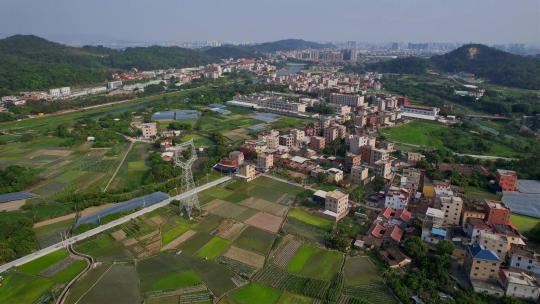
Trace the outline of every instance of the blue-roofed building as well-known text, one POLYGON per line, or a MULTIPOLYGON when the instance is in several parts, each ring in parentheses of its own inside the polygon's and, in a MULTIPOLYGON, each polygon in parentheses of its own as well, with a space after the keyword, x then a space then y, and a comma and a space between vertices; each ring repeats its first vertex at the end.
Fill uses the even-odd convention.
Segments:
POLYGON ((487 249, 484 246, 477 244, 467 246, 467 253, 465 259, 464 266, 463 266, 471 281, 478 280, 497 280, 501 261, 495 252, 487 249))

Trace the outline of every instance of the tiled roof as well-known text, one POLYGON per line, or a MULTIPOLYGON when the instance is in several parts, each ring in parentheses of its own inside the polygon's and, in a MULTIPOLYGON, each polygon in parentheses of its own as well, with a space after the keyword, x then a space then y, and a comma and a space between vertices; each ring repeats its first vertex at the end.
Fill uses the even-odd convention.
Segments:
POLYGON ((471 253, 472 256, 477 259, 492 261, 499 261, 498 257, 493 251, 485 249, 485 248, 480 245, 469 245, 469 249, 471 253))

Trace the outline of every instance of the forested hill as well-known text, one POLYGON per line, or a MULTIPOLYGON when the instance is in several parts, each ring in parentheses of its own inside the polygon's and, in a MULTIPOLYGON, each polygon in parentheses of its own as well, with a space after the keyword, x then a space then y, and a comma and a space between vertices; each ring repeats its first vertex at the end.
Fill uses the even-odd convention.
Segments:
POLYGON ((488 80, 496 84, 528 89, 540 89, 540 61, 532 57, 527 57, 513 54, 502 51, 480 44, 468 44, 444 55, 434 56, 429 59, 415 58, 400 58, 388 61, 370 64, 365 67, 369 70, 376 70, 381 72, 411 74, 418 74, 425 73, 428 69, 432 69, 450 73, 463 72, 473 73, 477 76, 488 80))
POLYGON ((16 35, 0 40, 0 96, 15 93, 22 90, 36 90, 45 89, 57 86, 89 84, 103 82, 109 77, 112 70, 124 70, 135 68, 145 70, 165 68, 179 68, 196 66, 218 61, 223 58, 254 58, 265 52, 293 50, 308 48, 321 48, 333 46, 296 39, 291 39, 246 46, 226 46, 196 50, 177 47, 169 47, 157 46, 128 48, 124 50, 117 50, 99 46, 72 47, 57 43, 32 35, 16 35))

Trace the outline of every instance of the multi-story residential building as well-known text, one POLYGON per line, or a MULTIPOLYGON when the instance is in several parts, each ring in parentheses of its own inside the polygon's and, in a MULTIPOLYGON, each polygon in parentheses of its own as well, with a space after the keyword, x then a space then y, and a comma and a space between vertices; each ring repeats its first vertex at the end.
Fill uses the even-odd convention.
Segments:
POLYGON ((505 235, 500 234, 490 231, 484 231, 479 232, 477 243, 481 245, 486 249, 490 250, 497 254, 497 255, 501 260, 505 259, 507 254, 511 247, 511 245, 509 241, 505 235))
POLYGON ((327 170, 326 171, 328 181, 331 182, 338 183, 343 180, 344 176, 343 171, 339 169, 335 168, 331 168, 327 170))
POLYGON ((472 209, 468 210, 463 210, 461 225, 464 227, 467 222, 467 219, 471 218, 472 219, 479 219, 483 221, 485 219, 486 215, 484 210, 482 209, 472 209))
POLYGON ((279 136, 279 144, 286 147, 290 148, 294 146, 294 139, 292 135, 288 134, 287 135, 283 135, 279 136))
POLYGON ((368 177, 368 172, 369 172, 368 168, 360 166, 352 166, 351 171, 351 181, 356 184, 360 184, 364 182, 368 177))
POLYGON ((273 156, 272 154, 268 154, 260 153, 257 157, 257 169, 262 172, 266 172, 267 171, 273 167, 273 156))
POLYGON ((310 145, 312 149, 317 150, 323 150, 325 147, 326 146, 326 142, 325 138, 317 136, 311 136, 310 141, 310 145))
POLYGON ((487 223, 494 225, 506 225, 509 221, 511 212, 503 203, 499 201, 489 200, 486 199, 484 202, 484 206, 487 214, 486 219, 487 223))
POLYGON ((324 129, 324 135, 326 144, 332 144, 338 137, 339 133, 338 128, 334 126, 330 126, 330 127, 324 129))
POLYGON ((422 160, 426 158, 425 157, 423 154, 419 153, 411 152, 407 152, 407 162, 412 165, 416 165, 417 162, 422 160))
POLYGON ((395 146, 393 142, 386 141, 382 141, 381 143, 380 141, 380 148, 388 151, 389 152, 393 152, 394 150, 394 146, 395 146))
POLYGON ((536 278, 526 273, 522 272, 518 272, 505 269, 501 269, 499 273, 499 280, 505 291, 505 295, 509 297, 514 297, 530 301, 537 301, 540 296, 540 287, 536 278))
POLYGON ((392 170, 391 172, 392 167, 391 162, 387 160, 386 161, 382 160, 379 160, 373 164, 374 173, 376 176, 380 176, 388 180, 392 178, 392 170))
POLYGON ((405 189, 392 186, 393 187, 390 187, 385 196, 385 207, 387 208, 391 208, 397 210, 405 209, 407 206, 410 200, 410 193, 405 189))
POLYGON ((533 250, 525 249, 518 247, 512 247, 510 254, 510 267, 517 268, 540 276, 540 254, 535 253, 533 250))
POLYGON ((112 81, 107 83, 107 89, 110 90, 114 90, 122 87, 122 81, 112 81))
POLYGON ((335 214, 336 222, 342 218, 347 215, 349 206, 348 205, 349 195, 338 190, 334 190, 326 193, 325 202, 325 209, 335 214))
POLYGON ((488 224, 482 220, 478 218, 468 218, 465 224, 463 229, 467 236, 471 239, 471 243, 478 243, 480 233, 483 231, 493 232, 493 228, 488 224))
POLYGON ((294 146, 299 147, 304 142, 305 136, 305 132, 302 130, 297 129, 293 129, 289 131, 292 136, 294 141, 294 146))
POLYGON ((363 106, 364 104, 364 96, 355 94, 353 95, 347 94, 331 93, 329 101, 333 104, 346 105, 354 108, 363 106))
POLYGON ((244 164, 239 167, 238 177, 248 180, 248 181, 253 179, 256 175, 256 168, 254 165, 250 164, 244 164))
POLYGON ((368 136, 352 135, 349 139, 350 152, 354 154, 358 154, 360 153, 360 149, 362 146, 366 146, 368 143, 368 136))
POLYGON ((450 197, 443 197, 439 198, 440 202, 441 208, 445 213, 444 224, 450 226, 459 225, 460 223, 461 216, 463 204, 463 200, 460 197, 454 196, 450 197))
POLYGON ((157 134, 157 126, 155 122, 151 123, 145 123, 141 124, 141 129, 143 138, 148 139, 149 139, 156 136, 157 134))
POLYGON ((463 267, 470 279, 471 280, 497 280, 501 261, 497 255, 492 251, 484 248, 482 245, 475 244, 473 245, 468 245, 467 248, 465 260, 463 267))
POLYGON ((448 239, 448 234, 447 230, 442 227, 444 222, 444 213, 442 210, 434 208, 428 208, 425 214, 422 224, 422 228, 421 239, 426 242, 433 244, 436 244, 443 240, 448 239))
POLYGON ((516 191, 517 187, 517 175, 515 171, 501 169, 497 169, 496 172, 495 176, 502 191, 516 191))
POLYGON ((346 171, 350 171, 350 169, 354 166, 359 166, 361 163, 361 157, 362 156, 349 153, 346 153, 346 155, 343 164, 343 169, 346 171))
POLYGON ((370 158, 370 164, 374 165, 373 164, 378 161, 386 161, 389 159, 389 155, 390 155, 389 151, 384 149, 371 149, 370 158))
POLYGON ((236 161, 237 165, 239 166, 243 165, 244 161, 244 154, 240 151, 233 151, 229 153, 229 158, 236 161))

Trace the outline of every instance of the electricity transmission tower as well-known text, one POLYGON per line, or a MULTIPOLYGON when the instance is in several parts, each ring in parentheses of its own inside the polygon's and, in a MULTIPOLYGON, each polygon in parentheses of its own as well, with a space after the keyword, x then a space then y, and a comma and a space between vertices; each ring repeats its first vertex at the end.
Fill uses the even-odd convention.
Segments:
POLYGON ((174 147, 174 165, 181 168, 182 171, 181 176, 181 193, 188 195, 180 200, 183 208, 185 208, 190 218, 191 218, 192 208, 200 209, 197 193, 193 193, 189 194, 195 187, 192 170, 192 166, 197 159, 197 155, 195 150, 195 146, 192 139, 174 147))

